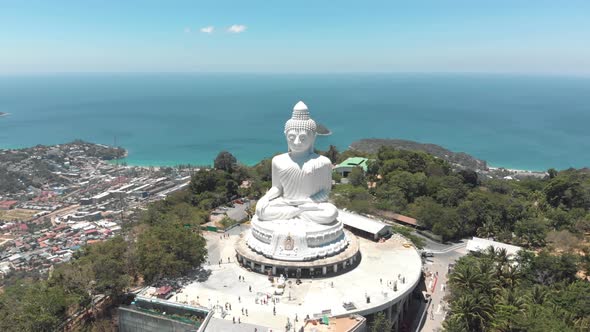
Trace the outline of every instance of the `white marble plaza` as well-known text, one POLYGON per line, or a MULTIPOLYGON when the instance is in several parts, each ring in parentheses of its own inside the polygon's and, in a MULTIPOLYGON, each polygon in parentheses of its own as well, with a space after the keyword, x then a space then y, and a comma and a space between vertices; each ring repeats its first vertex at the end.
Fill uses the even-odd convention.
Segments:
MULTIPOLYGON (((241 235, 232 235, 227 238, 220 239, 217 233, 206 233, 210 255, 221 258, 222 264, 215 262, 205 268, 212 273, 207 280, 190 284, 177 293, 171 300, 193 303, 208 307, 219 306, 215 313, 215 317, 232 321, 234 317, 242 322, 283 330, 288 319, 293 323, 296 315, 298 319, 297 327, 301 326, 306 315, 312 316, 328 311, 330 317, 355 313, 366 315, 392 307, 398 302, 406 300, 419 281, 421 273, 421 258, 413 246, 405 246, 406 240, 396 236, 382 243, 358 238, 362 256, 360 263, 357 267, 347 273, 327 278, 302 279, 302 284, 296 286, 294 278, 288 279, 282 295, 274 295, 277 290, 277 277, 274 284, 265 275, 249 271, 237 263, 235 257, 235 247, 241 235), (357 309, 347 310, 342 306, 345 302, 353 304, 357 309), (225 310, 225 303, 231 303, 231 310, 225 310), (271 303, 273 296, 279 301, 275 304, 271 303), (242 314, 242 308, 247 309, 248 315, 242 314), (397 291, 393 290, 393 284, 397 282, 397 291), (366 302, 367 295, 370 299, 370 303, 366 302), (265 305, 262 299, 268 299, 265 305), (276 315, 272 314, 276 307, 276 315)), ((247 232, 249 227, 242 225, 242 233, 247 232)))

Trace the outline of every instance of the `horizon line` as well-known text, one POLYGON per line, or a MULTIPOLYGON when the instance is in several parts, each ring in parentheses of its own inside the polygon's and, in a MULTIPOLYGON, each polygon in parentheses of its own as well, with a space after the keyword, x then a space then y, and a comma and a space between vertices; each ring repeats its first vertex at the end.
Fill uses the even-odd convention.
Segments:
POLYGON ((21 76, 80 75, 127 75, 138 74, 136 75, 177 74, 185 74, 189 75, 196 74, 243 74, 266 75, 324 75, 331 74, 335 75, 358 74, 380 74, 389 75, 394 74, 417 75, 476 75, 511 76, 533 76, 537 77, 541 76, 560 77, 590 78, 590 72, 546 72, 492 71, 263 71, 251 71, 247 70, 241 71, 209 71, 205 70, 199 71, 174 71, 169 71, 47 71, 31 72, 27 71, 21 72, 0 72, 0 77, 21 76))

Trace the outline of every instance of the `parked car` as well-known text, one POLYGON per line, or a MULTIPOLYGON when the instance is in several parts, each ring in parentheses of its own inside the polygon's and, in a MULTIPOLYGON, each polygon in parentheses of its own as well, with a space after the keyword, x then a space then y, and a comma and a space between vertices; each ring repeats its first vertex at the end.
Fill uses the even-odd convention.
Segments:
POLYGON ((428 257, 432 257, 435 255, 430 251, 422 251, 421 256, 425 258, 428 257))

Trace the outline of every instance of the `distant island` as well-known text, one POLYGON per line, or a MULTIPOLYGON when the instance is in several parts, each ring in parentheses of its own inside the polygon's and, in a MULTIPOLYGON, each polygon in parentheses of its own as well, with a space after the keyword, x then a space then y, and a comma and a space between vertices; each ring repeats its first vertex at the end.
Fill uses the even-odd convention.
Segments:
POLYGON ((8 115, 8 113, 4 112, 0 112, 0 117, 8 115))

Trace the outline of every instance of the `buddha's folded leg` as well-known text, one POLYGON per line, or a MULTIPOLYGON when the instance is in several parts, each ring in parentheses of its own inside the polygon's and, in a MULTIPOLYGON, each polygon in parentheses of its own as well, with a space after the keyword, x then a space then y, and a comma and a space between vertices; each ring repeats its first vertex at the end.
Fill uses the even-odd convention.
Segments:
POLYGON ((325 224, 330 223, 336 220, 338 214, 337 209, 333 204, 327 203, 318 203, 318 210, 302 212, 299 216, 301 218, 311 222, 313 222, 321 224, 325 224))
POLYGON ((300 214, 300 209, 294 206, 280 205, 275 206, 271 203, 269 206, 257 212, 258 217, 261 221, 284 220, 291 219, 295 217, 300 214))

